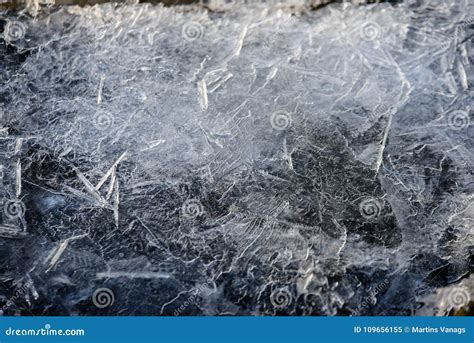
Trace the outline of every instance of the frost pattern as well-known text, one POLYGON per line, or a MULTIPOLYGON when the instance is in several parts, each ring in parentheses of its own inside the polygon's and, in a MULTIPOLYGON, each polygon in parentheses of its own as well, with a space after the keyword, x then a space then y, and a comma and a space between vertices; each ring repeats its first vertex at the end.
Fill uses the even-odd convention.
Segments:
MULTIPOLYGON (((447 0, 440 2, 365 5, 333 4, 316 11, 301 12, 264 5, 237 6, 220 13, 196 7, 165 7, 137 4, 47 9, 35 19, 3 13, 0 69, 2 113, 0 162, 2 166, 0 246, 3 314, 238 315, 408 315, 423 297, 468 275, 473 256, 474 132, 472 108, 472 0, 447 0)), ((461 292, 452 308, 471 296, 461 292)))

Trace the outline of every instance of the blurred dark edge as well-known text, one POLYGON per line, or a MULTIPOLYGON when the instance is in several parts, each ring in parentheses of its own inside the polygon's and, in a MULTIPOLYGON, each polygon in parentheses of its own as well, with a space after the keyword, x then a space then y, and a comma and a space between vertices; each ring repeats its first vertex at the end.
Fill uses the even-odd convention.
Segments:
MULTIPOLYGON (((127 3, 127 1, 92 0, 39 0, 39 4, 42 6, 47 6, 76 5, 82 6, 100 4, 109 2, 122 3, 127 3)), ((214 4, 216 0, 139 0, 139 2, 157 4, 163 4, 164 6, 185 5, 198 4, 205 6, 212 2, 214 4)), ((220 0, 224 4, 232 4, 245 6, 257 3, 268 3, 274 5, 293 7, 294 1, 276 0, 220 0)), ((19 9, 24 8, 27 2, 26 0, 0 0, 0 9, 19 9)), ((350 0, 306 0, 305 5, 312 9, 317 9, 331 3, 337 3, 350 2, 350 0)), ((396 3, 403 2, 403 0, 366 0, 365 3, 380 3, 385 2, 396 3)), ((362 1, 353 1, 356 3, 362 1)))

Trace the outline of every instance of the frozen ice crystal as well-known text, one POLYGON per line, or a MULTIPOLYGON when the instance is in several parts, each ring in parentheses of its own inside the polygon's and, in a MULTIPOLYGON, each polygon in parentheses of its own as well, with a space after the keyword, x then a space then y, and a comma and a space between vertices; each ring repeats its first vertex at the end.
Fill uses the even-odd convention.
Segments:
POLYGON ((442 287, 458 283, 471 272, 473 256, 474 132, 472 108, 474 2, 466 0, 433 0, 395 4, 330 4, 312 12, 300 4, 290 7, 262 4, 231 6, 214 11, 201 7, 166 7, 143 4, 106 4, 89 7, 45 8, 32 19, 26 12, 1 14, 0 72, 2 196, 0 243, 3 314, 238 315, 410 315, 419 302, 442 287))

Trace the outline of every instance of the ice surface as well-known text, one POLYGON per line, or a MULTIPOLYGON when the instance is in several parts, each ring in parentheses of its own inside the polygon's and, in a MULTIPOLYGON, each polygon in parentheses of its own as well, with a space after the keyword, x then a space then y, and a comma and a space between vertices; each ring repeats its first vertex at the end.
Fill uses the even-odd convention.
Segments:
MULTIPOLYGON (((198 7, 165 7, 137 4, 47 9, 32 18, 28 12, 3 13, 0 69, 2 200, 0 224, 1 282, 4 314, 67 315, 74 314, 151 315, 410 315, 423 306, 423 314, 436 312, 424 298, 449 284, 460 284, 463 305, 469 301, 472 290, 459 283, 472 269, 473 249, 474 133, 472 106, 474 3, 467 0, 430 1, 368 5, 332 4, 315 11, 271 5, 229 6, 218 12, 198 7)), ((447 300, 459 307, 459 297, 447 296, 447 300)))

